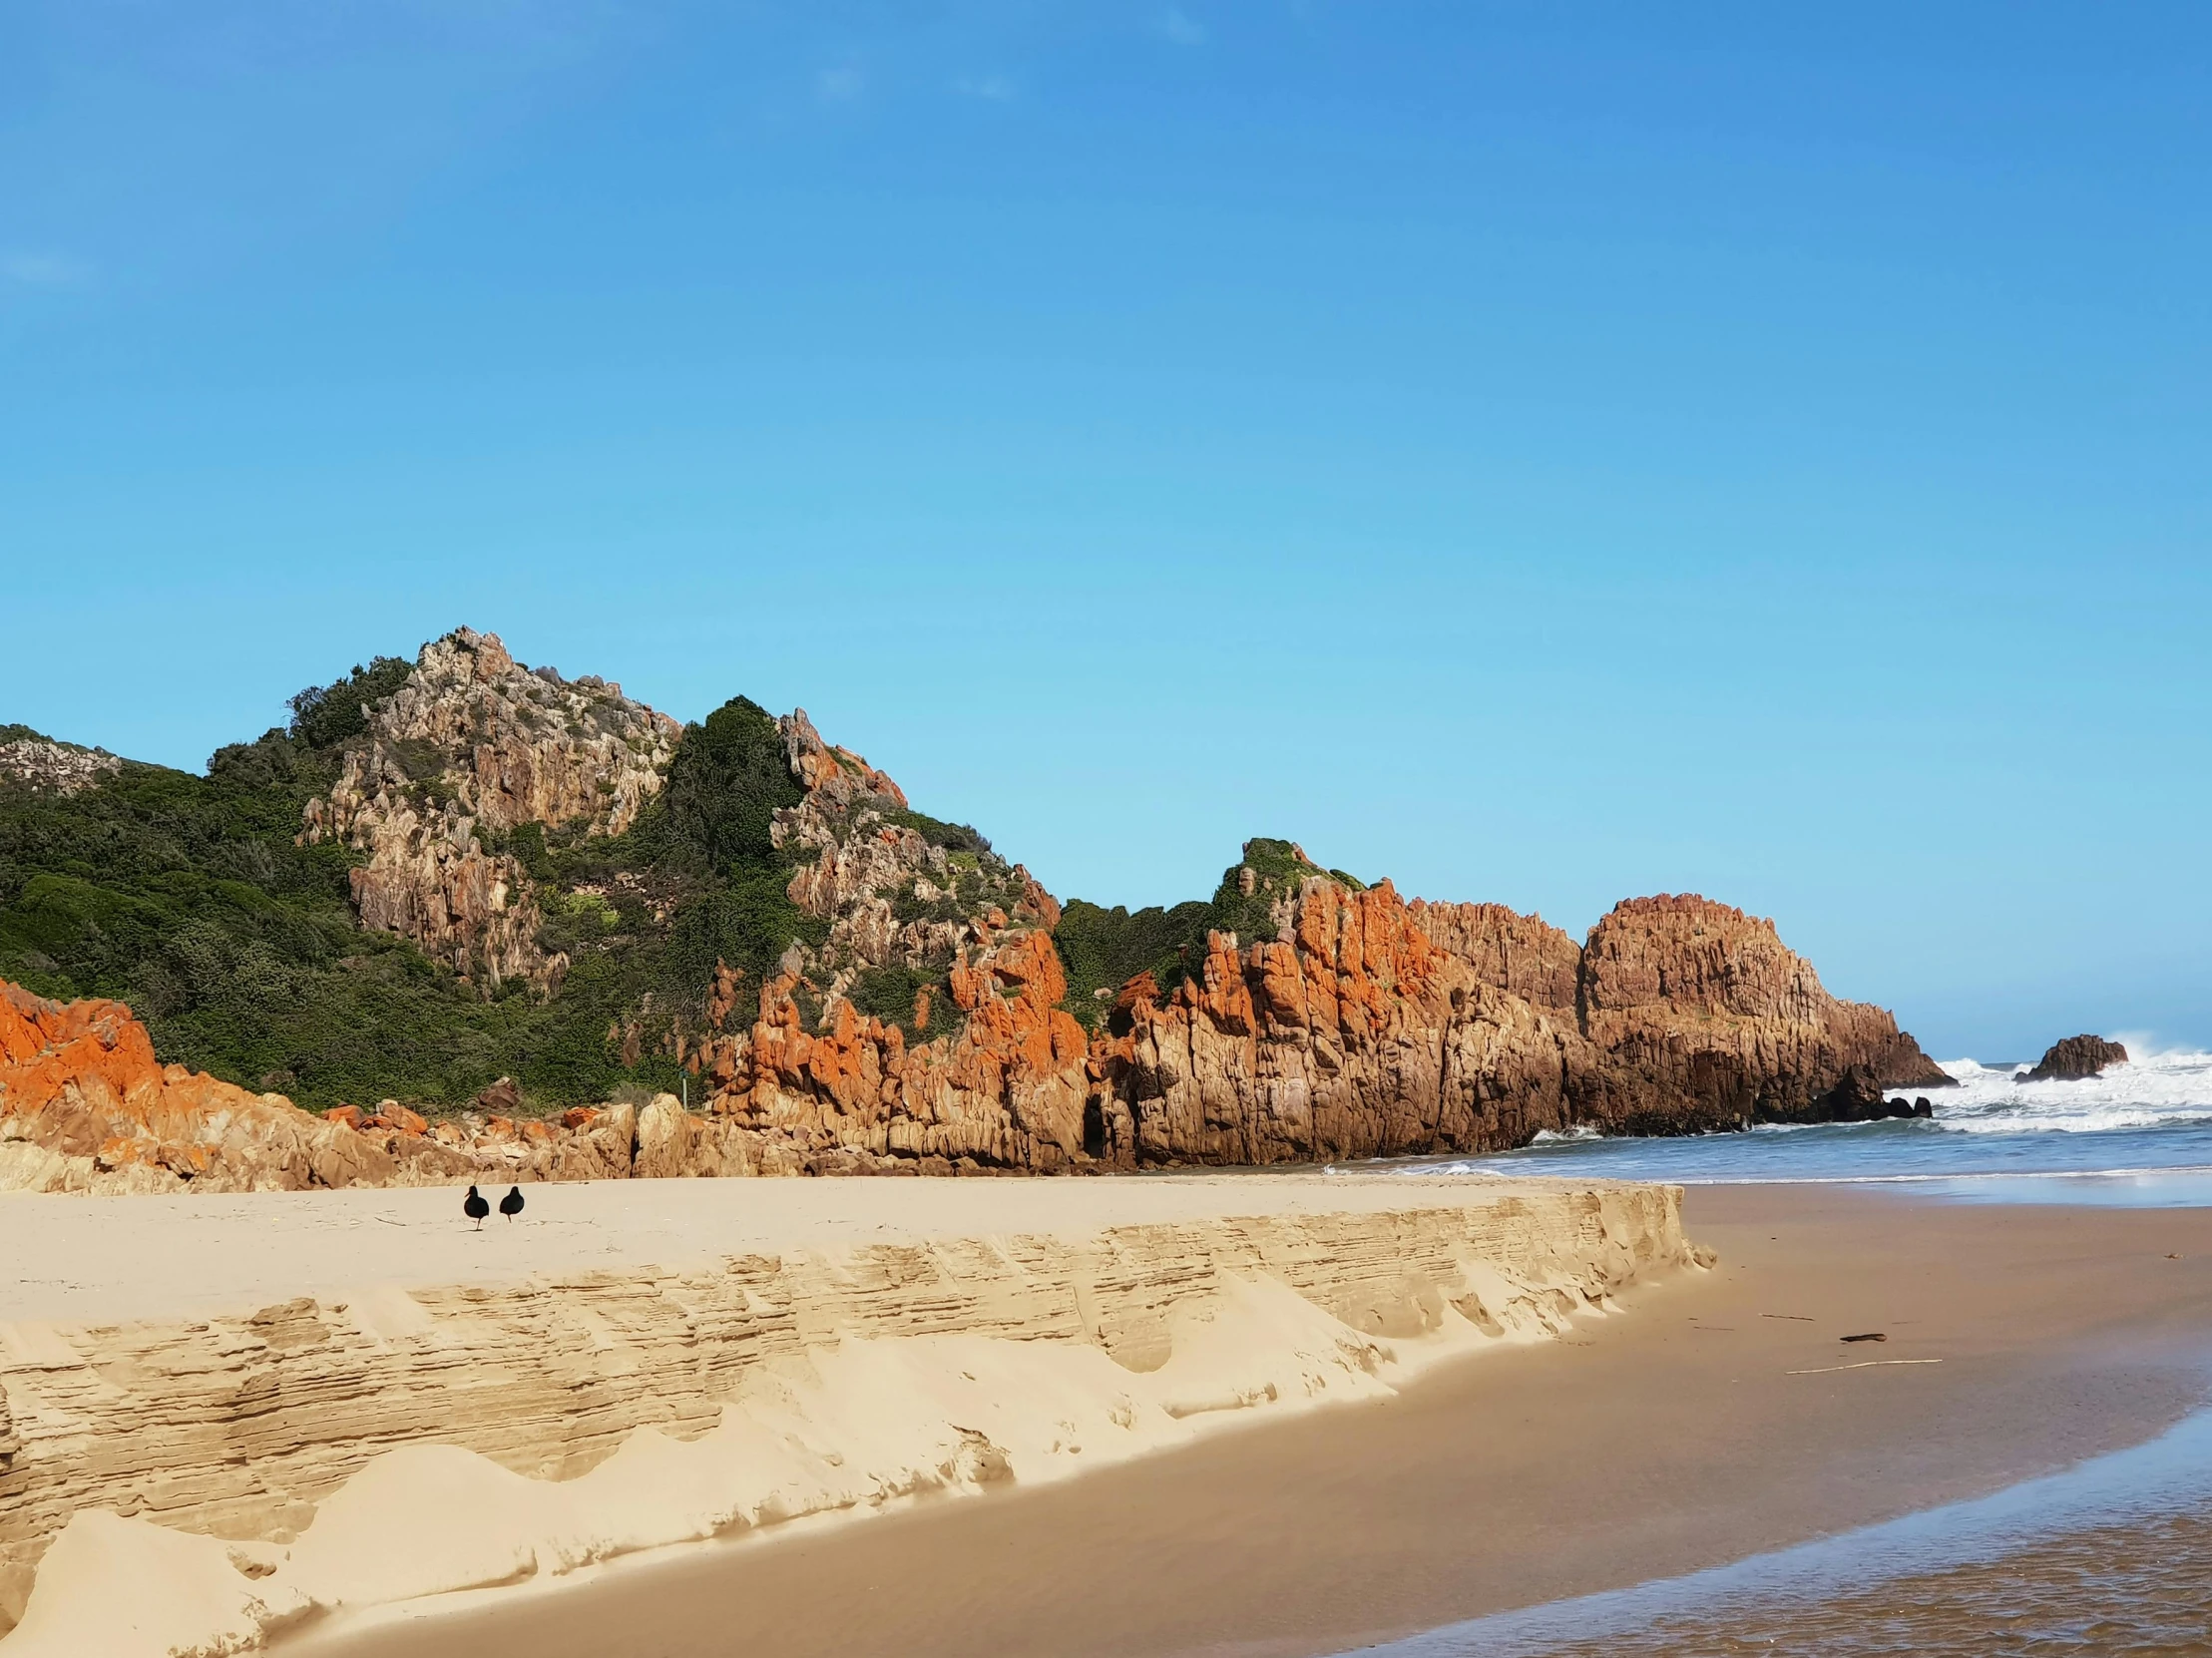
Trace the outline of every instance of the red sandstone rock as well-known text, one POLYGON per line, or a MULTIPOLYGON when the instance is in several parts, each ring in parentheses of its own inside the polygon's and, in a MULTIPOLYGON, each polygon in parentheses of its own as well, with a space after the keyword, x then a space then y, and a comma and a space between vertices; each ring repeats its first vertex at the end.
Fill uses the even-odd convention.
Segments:
POLYGON ((1604 1115, 1610 1120, 1668 1131, 1746 1119, 1825 1120, 1823 1101, 1857 1066, 1879 1086, 1943 1086, 1950 1080, 1882 1009, 1832 998, 1809 963, 1783 946, 1770 922, 1698 897, 1663 895, 1620 903, 1593 929, 1584 952, 1581 988, 1585 1033, 1607 1054, 1604 1115))
POLYGON ((1263 1162, 1496 1148, 1525 1142, 1536 1130, 1582 1124, 1674 1131, 1763 1117, 1805 1121, 1850 1110, 1870 1077, 1894 1085, 1936 1085, 1942 1075, 1881 1010, 1835 1001, 1766 924, 1697 898, 1631 901, 1600 923, 1584 953, 1559 931, 1495 906, 1403 904, 1387 881, 1361 894, 1319 877, 1305 882, 1280 939, 1246 945, 1215 934, 1197 974, 1165 1000, 1146 974, 1122 989, 1106 1036, 1092 1046, 1094 1150, 1116 1162, 1263 1162))
MULTIPOLYGON (((333 1121, 300 1110, 275 1094, 258 1095, 182 1066, 159 1064, 145 1028, 122 1003, 93 1000, 58 1004, 0 982, 0 1184, 47 1189, 163 1190, 188 1181, 219 1190, 282 1189, 390 1182, 400 1171, 392 1156, 339 1115, 333 1121)), ((446 1155, 424 1145, 426 1157, 446 1155)))
POLYGON ((418 1113, 391 1100, 380 1103, 377 1115, 372 1121, 374 1126, 383 1129, 416 1136, 427 1134, 430 1126, 428 1119, 418 1113))

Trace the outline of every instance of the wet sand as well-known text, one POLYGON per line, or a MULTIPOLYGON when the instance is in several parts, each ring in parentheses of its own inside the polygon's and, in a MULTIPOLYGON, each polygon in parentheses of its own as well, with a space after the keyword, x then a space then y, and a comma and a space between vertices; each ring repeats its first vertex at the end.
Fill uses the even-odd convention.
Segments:
POLYGON ((276 1647, 299 1658, 704 1658, 734 1653, 950 1658, 990 1652, 1096 1657, 1324 1654, 1489 1612, 1682 1572, 1999 1486, 2156 1434, 2202 1398, 2201 1348, 2212 1333, 2212 1212, 1947 1206, 1846 1188, 1692 1188, 1690 1235, 1721 1252, 1718 1271, 1633 1291, 1626 1316, 1583 1324, 1564 1342, 1488 1353, 1420 1382, 1399 1399, 1225 1435, 1187 1450, 1050 1487, 937 1505, 825 1531, 704 1546, 546 1591, 453 1605, 366 1629, 306 1631, 276 1647), (1841 1335, 1882 1330, 1887 1341, 1842 1345, 1841 1335))

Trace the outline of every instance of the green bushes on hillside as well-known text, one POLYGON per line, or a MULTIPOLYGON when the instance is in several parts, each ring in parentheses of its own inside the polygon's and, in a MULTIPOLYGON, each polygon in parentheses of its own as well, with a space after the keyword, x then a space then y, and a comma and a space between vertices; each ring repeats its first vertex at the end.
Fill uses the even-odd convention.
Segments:
POLYGON ((673 1088, 677 1074, 660 1039, 698 1011, 718 959, 760 982, 795 939, 819 943, 825 925, 800 914, 785 895, 791 866, 767 836, 772 811, 798 801, 774 720, 750 700, 735 698, 678 740, 666 788, 624 837, 588 837, 524 824, 503 845, 541 887, 546 945, 572 958, 561 993, 542 1003, 516 985, 489 1000, 399 937, 360 931, 349 906, 348 872, 359 856, 339 844, 294 845, 306 801, 330 787, 345 744, 365 731, 359 704, 390 693, 410 664, 384 656, 340 682, 295 696, 290 727, 218 751, 205 777, 128 762, 116 778, 72 796, 0 783, 0 975, 46 996, 124 999, 149 1024, 159 1055, 251 1087, 281 1090, 309 1108, 395 1096, 430 1110, 463 1104, 502 1073, 515 1076, 532 1102, 549 1107, 607 1098, 619 1087, 673 1088), (637 1030, 637 1058, 623 1062, 625 1039, 637 1030))
POLYGON ((1171 908, 1149 907, 1134 912, 1074 900, 1066 904, 1055 938, 1070 985, 1064 1007, 1089 1029, 1097 1029, 1110 1006, 1111 994, 1139 972, 1151 971, 1163 994, 1181 983, 1203 958, 1209 932, 1234 932, 1243 946, 1276 938, 1273 908, 1311 877, 1324 874, 1357 891, 1362 883, 1338 872, 1323 872, 1287 841, 1257 837, 1245 843, 1240 863, 1227 868, 1210 901, 1187 901, 1171 908), (1252 871, 1252 892, 1244 892, 1243 871, 1252 871))
POLYGON ((368 730, 364 708, 397 691, 415 665, 402 657, 378 656, 365 668, 357 664, 349 676, 326 686, 305 688, 287 700, 293 715, 287 734, 296 742, 315 749, 331 749, 368 730))
POLYGON ((666 784, 653 813, 654 823, 633 834, 639 849, 671 873, 707 875, 738 867, 758 868, 778 862, 769 834, 774 810, 796 806, 805 792, 790 773, 780 732, 773 717, 751 700, 738 696, 686 730, 670 763, 666 784))

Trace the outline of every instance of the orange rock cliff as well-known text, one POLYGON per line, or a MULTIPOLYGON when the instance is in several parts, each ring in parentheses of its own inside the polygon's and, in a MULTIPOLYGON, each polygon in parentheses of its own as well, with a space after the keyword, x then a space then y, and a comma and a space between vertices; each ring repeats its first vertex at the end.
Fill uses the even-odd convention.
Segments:
POLYGON ((1101 1035, 1090 1038, 1061 1005, 1067 985, 1049 933, 1035 927, 981 952, 951 976, 962 1029, 925 1043, 838 1001, 809 1029, 787 976, 761 988, 753 1022, 692 1049, 703 1110, 685 1112, 673 1098, 569 1111, 557 1122, 430 1123, 397 1105, 316 1115, 156 1059, 144 1027, 116 1002, 56 1003, 0 988, 0 1184, 41 1189, 160 1190, 634 1176, 1113 1170, 1163 1163, 1244 1164, 1500 1149, 1551 1128, 1664 1131, 1843 1115, 1881 1085, 1932 1085, 1942 1076, 1880 1009, 1835 1001, 1766 923, 1697 898, 1630 900, 1604 918, 1582 951, 1554 929, 1489 906, 1406 904, 1387 883, 1357 894, 1317 876, 1296 896, 1284 937, 1247 946, 1216 932, 1198 974, 1164 998, 1145 975, 1122 990, 1101 1035))

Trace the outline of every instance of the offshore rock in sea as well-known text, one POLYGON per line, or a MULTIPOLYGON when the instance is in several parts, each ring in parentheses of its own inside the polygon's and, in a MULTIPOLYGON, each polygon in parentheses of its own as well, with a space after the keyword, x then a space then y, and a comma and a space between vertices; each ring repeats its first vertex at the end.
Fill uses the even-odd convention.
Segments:
POLYGON ((2129 1054, 2124 1045, 2093 1035, 2083 1034, 2060 1040, 2047 1049, 2035 1066, 2014 1078, 2020 1081, 2058 1080, 2081 1080, 2097 1076, 2109 1065, 2129 1062, 2129 1054))

